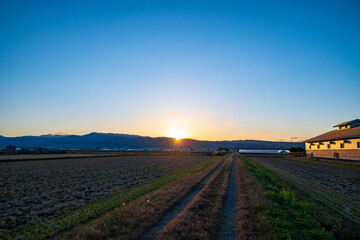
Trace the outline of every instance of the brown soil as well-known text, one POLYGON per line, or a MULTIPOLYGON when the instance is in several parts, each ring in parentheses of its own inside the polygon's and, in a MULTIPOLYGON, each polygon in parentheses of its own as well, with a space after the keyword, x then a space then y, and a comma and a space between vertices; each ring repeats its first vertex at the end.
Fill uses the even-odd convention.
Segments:
POLYGON ((168 155, 166 156, 138 156, 116 157, 104 157, 94 158, 21 162, 12 162, 0 163, 0 190, 1 194, 0 203, 0 233, 4 233, 20 229, 28 224, 35 224, 40 222, 49 217, 58 215, 69 209, 76 208, 93 200, 107 196, 121 190, 144 182, 166 174, 178 168, 195 164, 210 158, 209 156, 178 156, 168 155))
POLYGON ((146 231, 157 224, 164 216, 168 212, 182 200, 187 195, 209 174, 223 161, 223 158, 219 158, 210 166, 198 172, 183 177, 165 187, 158 189, 143 196, 114 210, 91 222, 79 226, 57 238, 60 239, 102 239, 106 238, 117 239, 141 239, 145 232, 146 231))
POLYGON ((222 218, 222 209, 226 197, 229 180, 232 156, 226 160, 227 161, 220 171, 217 172, 198 195, 193 199, 185 209, 170 222, 160 234, 157 239, 161 240, 166 239, 216 239, 221 226, 221 221, 218 220, 222 218))

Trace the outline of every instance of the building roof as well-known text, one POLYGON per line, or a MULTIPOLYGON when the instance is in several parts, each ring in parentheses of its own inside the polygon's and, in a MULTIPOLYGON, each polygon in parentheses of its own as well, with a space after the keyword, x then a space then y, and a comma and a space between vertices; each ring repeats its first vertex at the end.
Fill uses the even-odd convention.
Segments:
POLYGON ((356 127, 340 130, 334 130, 320 135, 309 139, 304 142, 316 142, 327 141, 338 140, 356 138, 360 138, 360 126, 356 126, 356 127))
POLYGON ((355 122, 360 122, 360 119, 356 119, 354 120, 353 120, 345 122, 342 123, 334 126, 334 127, 338 127, 348 125, 355 122))

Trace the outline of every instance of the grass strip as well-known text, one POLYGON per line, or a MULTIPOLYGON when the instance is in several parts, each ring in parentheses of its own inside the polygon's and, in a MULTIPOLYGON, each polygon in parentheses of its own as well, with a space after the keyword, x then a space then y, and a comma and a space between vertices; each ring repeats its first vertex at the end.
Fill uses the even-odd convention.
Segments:
MULTIPOLYGON (((260 183, 262 191, 266 199, 267 203, 262 206, 267 210, 261 209, 260 210, 266 219, 267 224, 266 228, 270 232, 266 233, 268 238, 264 238, 260 235, 260 239, 297 239, 301 240, 308 239, 336 239, 333 233, 326 230, 316 218, 310 208, 308 202, 301 200, 295 196, 295 193, 288 187, 272 172, 265 168, 252 158, 246 158, 241 156, 245 165, 257 180, 260 183)), ((264 230, 257 229, 258 233, 260 233, 264 230)), ((254 209, 256 214, 257 209, 254 209)))
MULTIPOLYGON (((243 180, 239 182, 239 186, 243 185, 244 189, 239 191, 241 192, 243 191, 247 193, 249 208, 250 212, 247 219, 243 219, 244 215, 241 215, 240 209, 237 209, 237 234, 238 238, 244 235, 245 239, 256 239, 263 240, 278 239, 278 234, 273 231, 273 226, 276 224, 272 220, 268 213, 270 211, 271 207, 270 201, 267 200, 263 192, 263 188, 262 186, 251 173, 248 168, 244 164, 244 159, 242 158, 238 163, 237 171, 238 171, 242 179, 243 180)), ((238 203, 242 201, 241 199, 238 199, 238 203)), ((241 194, 237 195, 241 197, 241 194)))
POLYGON ((114 194, 91 202, 84 205, 77 209, 72 209, 63 213, 63 214, 56 217, 46 219, 46 220, 39 224, 27 226, 24 231, 14 233, 3 236, 6 239, 41 239, 48 238, 57 234, 62 231, 69 229, 74 226, 88 221, 97 217, 103 214, 143 195, 156 189, 164 186, 174 181, 178 178, 201 170, 211 165, 217 157, 215 157, 200 163, 175 170, 168 174, 157 179, 154 179, 147 182, 118 192, 114 194))
MULTIPOLYGON (((236 233, 237 239, 247 240, 254 239, 254 217, 251 213, 250 208, 250 202, 254 204, 260 201, 261 199, 258 195, 260 191, 256 192, 257 188, 254 186, 252 186, 255 182, 251 175, 244 165, 240 160, 237 154, 234 157, 235 165, 236 189, 237 194, 236 215, 236 233), (248 193, 250 191, 252 192, 251 196, 254 197, 251 199, 248 193)), ((259 221, 256 222, 259 223, 259 221)))
POLYGON ((223 205, 226 197, 229 180, 232 158, 230 157, 216 174, 211 178, 202 191, 198 193, 185 209, 172 220, 162 231, 157 238, 158 240, 171 239, 216 239, 221 226, 222 213, 223 205))

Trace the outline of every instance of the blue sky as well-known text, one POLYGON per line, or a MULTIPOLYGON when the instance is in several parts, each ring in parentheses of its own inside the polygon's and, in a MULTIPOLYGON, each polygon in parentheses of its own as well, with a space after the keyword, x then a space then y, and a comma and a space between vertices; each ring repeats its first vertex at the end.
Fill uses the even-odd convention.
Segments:
POLYGON ((213 140, 228 139, 300 140, 332 129, 335 124, 360 117, 360 3, 355 1, 158 1, 27 1, 0 1, 0 136, 36 135, 58 132, 84 134, 93 131, 127 133, 154 136, 165 136, 173 128, 183 129, 192 138, 213 140))

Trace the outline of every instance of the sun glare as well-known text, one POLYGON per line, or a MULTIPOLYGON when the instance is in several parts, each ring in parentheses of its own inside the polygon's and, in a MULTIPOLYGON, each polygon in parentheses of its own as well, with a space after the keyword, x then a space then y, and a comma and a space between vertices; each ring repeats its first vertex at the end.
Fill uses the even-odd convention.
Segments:
POLYGON ((168 137, 177 139, 177 140, 185 138, 188 136, 186 132, 182 129, 178 128, 173 128, 173 129, 169 131, 168 136, 168 137))

